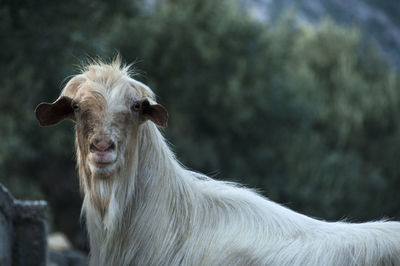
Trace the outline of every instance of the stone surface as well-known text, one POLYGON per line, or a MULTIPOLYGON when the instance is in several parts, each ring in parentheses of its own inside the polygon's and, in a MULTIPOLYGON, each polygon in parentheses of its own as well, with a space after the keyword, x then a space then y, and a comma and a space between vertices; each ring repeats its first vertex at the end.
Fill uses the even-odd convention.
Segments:
POLYGON ((55 232, 55 233, 50 234, 47 239, 49 249, 55 250, 58 251, 65 251, 70 250, 72 249, 72 245, 68 239, 63 233, 59 232, 55 232))
POLYGON ((63 251, 49 250, 49 261, 48 266, 84 266, 88 265, 87 260, 87 256, 84 254, 80 252, 71 250, 69 251, 63 251))
POLYGON ((47 223, 48 207, 46 201, 20 201, 15 199, 4 186, 0 184, 0 265, 27 266, 33 265, 37 266, 46 265, 47 255, 47 223))
POLYGON ((60 251, 48 250, 47 243, 48 225, 47 220, 49 209, 46 201, 24 201, 16 200, 4 186, 0 183, 0 266, 79 266, 83 266, 87 265, 87 256, 81 252, 70 250, 60 251))
POLYGON ((12 229, 10 221, 7 218, 2 212, 0 209, 0 265, 8 266, 11 265, 11 257, 10 255, 12 250, 11 247, 12 242, 11 241, 11 236, 10 232, 12 232, 12 229))

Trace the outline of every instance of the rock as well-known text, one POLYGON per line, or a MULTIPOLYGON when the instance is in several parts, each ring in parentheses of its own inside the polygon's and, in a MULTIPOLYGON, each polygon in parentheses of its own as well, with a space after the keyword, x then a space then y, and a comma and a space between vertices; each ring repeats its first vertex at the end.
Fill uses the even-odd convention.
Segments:
POLYGON ((62 233, 61 232, 57 232, 49 235, 47 240, 49 249, 51 249, 57 251, 64 251, 71 250, 72 248, 72 246, 70 242, 66 236, 62 233))
POLYGON ((24 201, 16 200, 2 184, 0 184, 0 266, 83 266, 87 266, 87 256, 83 253, 71 249, 72 247, 65 235, 61 233, 56 233, 49 236, 48 242, 51 249, 48 250, 47 239, 48 223, 47 225, 48 207, 46 201, 24 201))
POLYGON ((47 253, 47 244, 46 240, 47 232, 47 223, 48 207, 46 201, 20 201, 15 199, 4 186, 0 184, 0 265, 5 266, 17 266, 21 265, 28 266, 35 266, 46 265, 47 253))

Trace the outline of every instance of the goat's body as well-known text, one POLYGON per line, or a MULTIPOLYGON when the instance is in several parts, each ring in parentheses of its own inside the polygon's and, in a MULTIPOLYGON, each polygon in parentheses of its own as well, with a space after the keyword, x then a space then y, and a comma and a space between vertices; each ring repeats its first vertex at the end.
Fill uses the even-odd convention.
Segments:
POLYGON ((91 266, 164 265, 322 265, 400 265, 400 222, 375 222, 360 224, 332 223, 316 220, 292 211, 266 199, 254 192, 231 183, 216 181, 205 176, 185 169, 177 161, 155 125, 166 126, 167 112, 164 107, 152 101, 154 94, 147 86, 129 77, 129 67, 122 67, 118 59, 111 64, 96 63, 85 68, 83 73, 72 78, 65 87, 59 99, 52 103, 41 103, 35 110, 40 125, 52 125, 64 119, 71 119, 76 122, 76 144, 80 183, 84 194, 83 213, 86 219, 90 242, 91 255, 90 262, 91 266))
POLYGON ((91 205, 87 194, 84 205, 91 245, 91 265, 400 265, 400 222, 373 222, 361 224, 331 223, 316 220, 292 211, 266 199, 252 191, 229 183, 213 180, 207 177, 184 169, 176 161, 154 125, 147 123, 142 126, 136 151, 140 153, 139 161, 132 163, 138 167, 130 176, 121 176, 116 179, 106 196, 110 199, 108 211, 103 218, 91 205), (134 185, 131 180, 137 180, 134 185))

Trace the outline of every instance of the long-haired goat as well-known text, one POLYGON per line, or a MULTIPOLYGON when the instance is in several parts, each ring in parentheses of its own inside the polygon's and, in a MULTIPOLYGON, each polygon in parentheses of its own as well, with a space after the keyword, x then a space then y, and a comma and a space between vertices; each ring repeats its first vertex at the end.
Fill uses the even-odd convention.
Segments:
POLYGON ((53 125, 64 119, 70 119, 76 122, 76 149, 80 183, 84 196, 82 212, 85 217, 90 241, 90 265, 99 265, 325 265, 400 265, 400 222, 372 222, 357 224, 340 222, 332 223, 309 218, 273 202, 250 190, 231 183, 216 181, 204 175, 187 170, 176 159, 156 126, 166 126, 168 111, 154 101, 153 92, 145 85, 129 77, 129 67, 122 66, 119 59, 109 64, 97 62, 88 65, 81 74, 75 76, 67 83, 60 96, 54 103, 41 103, 35 110, 37 118, 42 126, 53 125))

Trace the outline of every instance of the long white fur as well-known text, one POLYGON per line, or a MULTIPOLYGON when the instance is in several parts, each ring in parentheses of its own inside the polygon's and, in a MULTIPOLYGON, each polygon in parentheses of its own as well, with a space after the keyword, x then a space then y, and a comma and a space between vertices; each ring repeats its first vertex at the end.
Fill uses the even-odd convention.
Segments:
MULTIPOLYGON (((97 187, 96 192, 109 202, 104 216, 94 206, 83 180, 87 178, 82 170, 85 166, 78 163, 80 178, 83 183, 84 201, 82 211, 86 218, 87 228, 90 240, 90 265, 270 265, 400 265, 400 223, 383 221, 356 224, 340 222, 333 223, 317 220, 295 212, 269 200, 253 191, 233 183, 217 181, 206 176, 186 169, 177 161, 157 127, 150 120, 138 126, 137 132, 131 132, 134 137, 134 144, 120 149, 123 168, 114 178, 93 180, 97 187), (124 161, 124 156, 129 151, 134 155, 128 162, 124 161)), ((100 63, 90 66, 78 77, 93 80, 92 73, 96 68, 97 90, 105 95, 110 106, 124 104, 118 94, 130 83, 141 96, 153 97, 150 88, 129 77, 128 69, 120 66, 118 61, 110 65, 100 63)))

